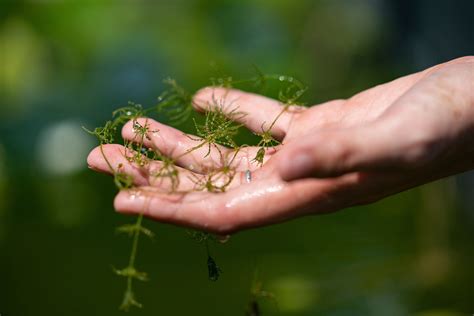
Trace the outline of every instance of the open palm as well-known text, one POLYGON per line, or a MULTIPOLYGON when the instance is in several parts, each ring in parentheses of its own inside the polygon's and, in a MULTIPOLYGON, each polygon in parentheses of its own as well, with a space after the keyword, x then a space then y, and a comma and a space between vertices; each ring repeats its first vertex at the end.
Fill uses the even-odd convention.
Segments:
MULTIPOLYGON (((467 57, 434 67, 367 90, 347 100, 335 100, 309 108, 291 107, 282 114, 271 128, 272 136, 283 143, 266 151, 262 167, 254 161, 259 147, 244 147, 234 156, 234 150, 220 146, 205 146, 185 155, 189 149, 196 146, 198 138, 147 118, 138 119, 139 124, 149 126, 150 133, 144 140, 146 146, 156 149, 174 159, 179 168, 179 193, 169 193, 170 183, 152 176, 154 171, 160 168, 161 162, 153 162, 145 167, 131 165, 124 156, 125 148, 119 145, 104 145, 103 150, 114 169, 120 166, 134 178, 136 188, 119 192, 114 203, 116 210, 123 213, 142 214, 157 220, 201 229, 221 234, 231 233, 242 229, 270 224, 305 215, 330 212, 358 204, 369 203, 403 190, 441 177, 472 168, 472 159, 459 158, 474 124, 472 86, 474 81, 473 58, 467 57), (196 191, 196 179, 202 179, 224 164, 226 159, 230 159, 237 173, 224 193, 196 191)), ((282 105, 277 101, 253 94, 221 88, 206 88, 196 93, 194 105, 198 111, 211 110, 216 104, 213 100, 224 100, 233 106, 221 108, 229 112, 236 108, 247 115, 233 117, 253 132, 260 133, 267 128, 282 111, 282 105)), ((100 150, 96 148, 89 154, 88 163, 93 169, 104 172, 111 171, 100 150)), ((128 122, 121 131, 124 139, 135 141, 134 122, 128 122)))

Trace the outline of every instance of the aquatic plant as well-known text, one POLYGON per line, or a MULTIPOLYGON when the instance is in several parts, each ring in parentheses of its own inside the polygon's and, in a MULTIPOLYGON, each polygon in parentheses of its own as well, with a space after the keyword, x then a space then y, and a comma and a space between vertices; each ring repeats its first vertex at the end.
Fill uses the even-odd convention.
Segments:
POLYGON ((263 284, 259 276, 259 272, 257 268, 255 268, 252 282, 250 290, 250 296, 248 304, 246 311, 246 316, 259 316, 262 314, 261 311, 260 300, 270 300, 276 303, 276 299, 274 294, 264 289, 263 284))
MULTIPOLYGON (((104 150, 104 144, 122 143, 124 147, 122 154, 126 162, 138 169, 147 169, 152 179, 166 181, 170 184, 166 187, 170 194, 183 191, 180 187, 180 168, 176 166, 175 161, 202 148, 206 148, 202 158, 208 157, 214 151, 218 156, 215 165, 207 167, 207 173, 203 175, 191 175, 190 179, 194 185, 191 191, 206 191, 216 193, 225 192, 230 186, 236 174, 235 160, 239 152, 245 145, 239 145, 236 138, 243 125, 235 122, 241 122, 247 114, 240 111, 235 101, 228 102, 225 96, 218 98, 213 96, 212 103, 204 112, 201 124, 193 116, 193 95, 178 84, 174 79, 168 78, 163 83, 168 87, 158 98, 158 103, 148 108, 131 102, 126 106, 119 108, 112 113, 112 118, 103 125, 92 130, 84 129, 98 139, 100 151, 114 179, 114 183, 119 190, 134 190, 134 178, 126 172, 122 162, 114 168, 104 150), (164 154, 157 148, 147 146, 151 141, 151 135, 160 135, 160 130, 151 130, 147 120, 143 117, 165 116, 171 125, 182 125, 192 121, 197 136, 186 136, 197 143, 175 158, 164 154), (117 133, 127 122, 131 122, 134 136, 132 140, 122 140, 117 133), (157 169, 152 170, 148 167, 156 161, 160 162, 157 169), (221 148, 226 148, 225 154, 221 148)), ((272 129, 281 116, 290 106, 298 103, 306 88, 301 82, 289 76, 264 74, 257 69, 256 75, 250 78, 238 80, 222 74, 211 79, 212 85, 227 88, 249 85, 261 91, 271 83, 278 83, 278 97, 283 106, 281 111, 266 128, 262 123, 261 132, 255 134, 260 138, 257 144, 260 148, 253 160, 262 166, 266 150, 280 144, 272 135, 272 129)), ((147 273, 137 270, 136 263, 139 242, 141 234, 153 239, 154 235, 151 230, 143 226, 143 213, 136 217, 135 222, 118 227, 115 231, 129 236, 133 240, 127 266, 120 269, 112 268, 116 275, 126 278, 126 287, 120 309, 126 311, 133 307, 142 307, 135 297, 133 285, 135 280, 148 281, 147 273)), ((207 232, 195 231, 187 231, 191 238, 204 245, 206 250, 208 277, 210 281, 218 281, 222 271, 210 251, 210 242, 225 242, 229 237, 215 236, 207 232)), ((254 280, 251 303, 254 313, 249 315, 260 315, 255 312, 258 308, 258 299, 268 295, 261 288, 261 284, 254 280)))

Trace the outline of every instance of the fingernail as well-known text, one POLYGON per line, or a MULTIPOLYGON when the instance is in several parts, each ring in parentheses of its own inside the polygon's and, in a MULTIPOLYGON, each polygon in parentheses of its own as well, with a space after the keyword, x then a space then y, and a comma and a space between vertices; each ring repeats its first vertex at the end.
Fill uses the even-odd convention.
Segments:
POLYGON ((312 162, 313 161, 311 156, 307 154, 299 154, 290 160, 285 162, 280 168, 280 175, 284 181, 289 181, 300 178, 308 177, 308 172, 311 170, 312 162))

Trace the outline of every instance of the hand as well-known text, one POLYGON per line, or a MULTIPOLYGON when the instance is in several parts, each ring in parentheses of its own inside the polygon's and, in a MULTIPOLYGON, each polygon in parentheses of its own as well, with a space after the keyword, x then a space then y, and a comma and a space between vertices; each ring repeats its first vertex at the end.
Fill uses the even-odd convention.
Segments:
MULTIPOLYGON (((358 94, 347 100, 335 100, 309 108, 291 107, 283 113, 271 130, 274 137, 283 144, 267 151, 261 168, 253 160, 259 147, 246 147, 239 151, 232 163, 238 172, 225 193, 196 192, 191 190, 197 185, 192 179, 202 179, 222 162, 222 157, 231 157, 232 151, 224 147, 211 147, 210 155, 206 146, 183 156, 189 148, 196 146, 195 136, 188 137, 178 130, 150 119, 139 119, 140 124, 149 124, 151 132, 144 145, 159 149, 164 154, 175 159, 180 168, 180 190, 188 193, 167 193, 170 183, 158 181, 151 176, 161 162, 154 162, 145 168, 134 167, 124 157, 125 148, 119 145, 107 145, 102 148, 114 168, 123 165, 123 170, 133 176, 137 188, 119 192, 114 203, 117 211, 132 214, 142 213, 159 221, 188 226, 220 234, 227 234, 248 228, 272 224, 305 215, 331 212, 356 205, 370 203, 417 185, 473 168, 474 162, 474 57, 464 57, 375 87, 358 94), (251 181, 247 181, 248 169, 251 173, 251 181)), ((259 133, 268 126, 281 111, 282 107, 279 102, 254 94, 220 88, 205 88, 196 94, 194 103, 197 110, 213 109, 212 99, 225 99, 247 115, 237 119, 252 131, 259 133)), ((111 172, 98 147, 89 154, 88 163, 93 169, 104 172, 111 172)), ((123 127, 123 139, 134 140, 135 135, 131 121, 123 127)))

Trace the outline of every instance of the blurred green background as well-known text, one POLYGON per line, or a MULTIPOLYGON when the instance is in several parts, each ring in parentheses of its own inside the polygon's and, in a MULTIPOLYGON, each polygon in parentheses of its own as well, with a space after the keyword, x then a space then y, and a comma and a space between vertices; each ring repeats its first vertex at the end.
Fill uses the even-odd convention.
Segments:
MULTIPOLYGON (((437 63, 474 52, 473 1, 398 1, 222 0, 126 1, 13 1, 0 1, 0 312, 1 316, 58 315, 117 315, 125 283, 113 274, 110 267, 126 265, 131 240, 114 234, 114 228, 133 219, 114 213, 111 202, 116 191, 110 178, 86 170, 85 157, 96 141, 81 130, 81 126, 95 127, 110 117, 111 111, 130 100, 152 106, 163 87, 162 79, 170 75, 192 90, 208 84, 214 62, 231 74, 243 74, 255 64, 265 73, 282 73, 295 76, 310 85, 306 100, 314 104, 334 98, 346 98, 359 91, 437 63)), ((129 315, 244 315, 254 268, 258 267, 265 288, 276 295, 278 304, 263 302, 263 315, 390 315, 451 316, 474 314, 474 183, 472 173, 417 188, 366 207, 358 207, 331 215, 304 218, 280 225, 239 233, 224 245, 214 245, 212 251, 224 272, 217 283, 207 281, 205 249, 188 238, 184 229, 147 221, 157 236, 155 242, 141 241, 137 266, 150 273, 150 282, 136 284, 137 297, 146 307, 129 315)))

